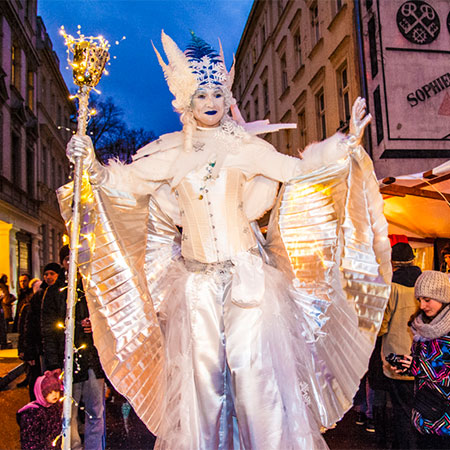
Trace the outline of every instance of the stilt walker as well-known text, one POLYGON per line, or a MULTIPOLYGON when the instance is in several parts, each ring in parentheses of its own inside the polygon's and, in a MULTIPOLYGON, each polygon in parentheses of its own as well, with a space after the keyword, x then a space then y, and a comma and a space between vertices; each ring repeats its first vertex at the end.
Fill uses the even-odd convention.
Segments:
MULTIPOLYGON (((72 399, 74 340, 74 325, 75 307, 77 296, 77 273, 80 226, 80 204, 83 166, 82 157, 76 157, 74 161, 72 218, 69 225, 70 235, 70 254, 68 276, 68 288, 66 308, 65 336, 64 387, 63 420, 62 436, 64 449, 69 450, 71 445, 71 421, 72 399)), ((86 135, 86 131, 89 115, 88 105, 90 92, 99 82, 109 58, 108 50, 111 45, 102 37, 87 37, 78 32, 78 39, 66 34, 63 27, 61 33, 65 39, 65 44, 68 49, 68 61, 73 70, 73 81, 80 89, 74 97, 79 101, 77 124, 77 135, 82 136, 86 135), (70 54, 74 56, 70 60, 70 54)))

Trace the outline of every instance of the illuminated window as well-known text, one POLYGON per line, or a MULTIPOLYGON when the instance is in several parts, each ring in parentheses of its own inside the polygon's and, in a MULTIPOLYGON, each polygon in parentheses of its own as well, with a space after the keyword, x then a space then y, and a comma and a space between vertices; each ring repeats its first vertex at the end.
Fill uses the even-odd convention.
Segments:
POLYGON ((11 51, 11 82, 19 91, 20 89, 20 50, 17 46, 13 45, 12 44, 11 51))
POLYGON ((32 71, 28 71, 27 78, 27 106, 32 110, 34 110, 34 74, 32 71))

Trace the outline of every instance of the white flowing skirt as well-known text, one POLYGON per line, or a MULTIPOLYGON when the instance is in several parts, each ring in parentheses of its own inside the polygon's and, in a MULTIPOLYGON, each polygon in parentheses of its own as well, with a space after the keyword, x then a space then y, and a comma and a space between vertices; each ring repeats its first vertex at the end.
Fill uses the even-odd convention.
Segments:
MULTIPOLYGON (((265 294, 259 306, 241 307, 234 303, 231 296, 232 262, 209 264, 177 261, 170 266, 165 277, 165 282, 171 285, 171 290, 160 311, 161 327, 164 335, 166 359, 165 377, 167 383, 163 418, 158 433, 157 448, 168 449, 210 450, 214 449, 281 450, 300 449, 307 450, 328 448, 321 434, 317 411, 327 405, 317 405, 315 389, 326 389, 327 361, 330 355, 316 355, 318 343, 313 331, 303 313, 299 294, 290 287, 290 281, 278 270, 264 263, 265 294), (325 371, 319 375, 320 364, 325 371)), ((343 368, 344 379, 347 371, 343 368)))

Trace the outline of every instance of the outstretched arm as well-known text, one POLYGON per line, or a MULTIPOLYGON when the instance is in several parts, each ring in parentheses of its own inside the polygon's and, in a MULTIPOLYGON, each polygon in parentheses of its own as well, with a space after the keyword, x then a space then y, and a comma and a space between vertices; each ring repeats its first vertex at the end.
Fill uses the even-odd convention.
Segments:
POLYGON ((349 144, 353 147, 360 145, 364 134, 365 129, 372 119, 371 113, 366 114, 367 104, 366 106, 366 101, 364 98, 358 97, 355 101, 352 107, 352 112, 350 122, 350 133, 349 137, 351 142, 349 144))

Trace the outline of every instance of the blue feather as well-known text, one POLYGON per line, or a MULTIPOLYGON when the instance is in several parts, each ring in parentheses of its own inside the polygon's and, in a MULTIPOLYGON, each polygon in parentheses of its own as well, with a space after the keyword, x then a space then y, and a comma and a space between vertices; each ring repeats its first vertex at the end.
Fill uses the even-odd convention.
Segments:
POLYGON ((219 54, 207 43, 202 39, 196 35, 192 30, 191 33, 191 41, 187 47, 185 53, 189 60, 194 61, 200 61, 205 55, 210 59, 212 63, 217 63, 221 62, 219 54))

